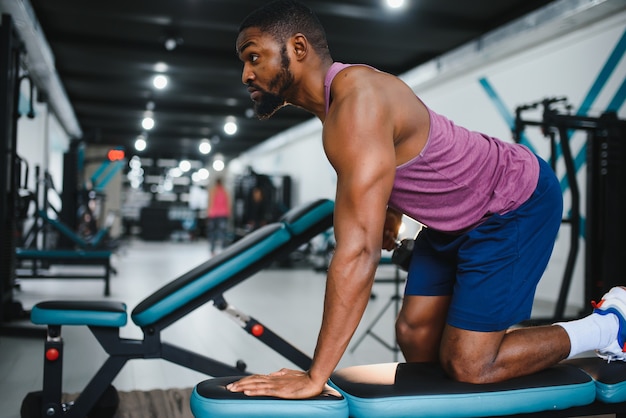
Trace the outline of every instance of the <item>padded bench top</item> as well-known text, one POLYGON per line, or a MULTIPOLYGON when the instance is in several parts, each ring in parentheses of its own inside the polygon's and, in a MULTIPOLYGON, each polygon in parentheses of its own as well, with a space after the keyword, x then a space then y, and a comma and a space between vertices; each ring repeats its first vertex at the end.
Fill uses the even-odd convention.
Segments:
POLYGON ((321 199, 299 206, 285 213, 279 222, 266 225, 252 232, 228 247, 224 251, 158 290, 141 302, 132 312, 132 320, 139 326, 150 325, 218 286, 236 277, 248 268, 266 259, 286 245, 312 238, 311 233, 317 233, 332 226, 332 219, 334 208, 334 201, 326 199, 321 199))
POLYGON ((248 266, 262 259, 288 242, 291 237, 283 224, 276 223, 267 225, 255 231, 228 247, 223 252, 163 287, 140 303, 132 312, 132 319, 138 326, 145 326, 153 323, 222 283, 248 266))
POLYGON ((328 418, 348 418, 348 406, 344 397, 336 390, 327 386, 322 394, 316 397, 304 400, 287 400, 270 397, 248 397, 242 393, 234 393, 227 390, 225 386, 239 379, 241 377, 223 377, 203 381, 195 387, 192 393, 190 402, 192 411, 195 417, 224 418, 228 417, 237 418, 243 417, 252 418, 258 417, 287 418, 309 418, 313 417, 328 418))
POLYGON ((594 382, 586 373, 575 367, 564 365, 558 365, 538 373, 494 384, 486 384, 478 385, 454 381, 447 376, 437 363, 387 363, 383 364, 350 367, 337 371, 332 378, 332 384, 347 398, 351 417, 356 418, 386 418, 410 416, 416 411, 420 411, 421 416, 434 417, 467 417, 505 415, 551 410, 557 410, 593 403, 596 392, 594 382))
POLYGON ((30 320, 35 324, 42 325, 79 325, 90 326, 121 327, 126 325, 127 319, 126 304, 121 302, 105 301, 50 301, 37 303, 31 310, 30 320))
POLYGON ((16 257, 26 259, 34 258, 41 259, 101 259, 110 258, 113 252, 104 250, 96 250, 92 251, 88 250, 49 250, 27 249, 22 249, 18 248, 16 251, 16 257))

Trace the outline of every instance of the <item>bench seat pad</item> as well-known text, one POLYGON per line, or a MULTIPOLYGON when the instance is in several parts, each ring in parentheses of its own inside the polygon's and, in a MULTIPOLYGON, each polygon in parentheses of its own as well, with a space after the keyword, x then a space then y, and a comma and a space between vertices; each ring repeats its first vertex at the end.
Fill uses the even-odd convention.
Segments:
POLYGON ((266 417, 279 418, 308 418, 313 417, 336 418, 348 418, 348 406, 345 398, 337 391, 329 387, 319 396, 304 400, 287 400, 270 397, 249 397, 241 393, 234 393, 227 390, 226 385, 241 378, 242 377, 225 377, 210 379, 199 383, 193 390, 190 401, 192 413, 195 417, 226 418, 244 417, 249 418, 266 417))
POLYGON ((331 377, 332 385, 342 393, 348 402, 351 418, 364 418, 433 417, 467 417, 509 415, 513 414, 565 409, 570 407, 590 404, 594 401, 596 392, 593 380, 584 372, 574 366, 558 365, 538 373, 495 384, 471 384, 458 382, 448 378, 438 363, 387 363, 349 367, 338 371, 331 377))
POLYGON ((105 260, 110 258, 112 254, 112 251, 96 250, 91 251, 87 250, 48 250, 26 249, 17 248, 16 251, 16 257, 19 259, 42 259, 54 261, 54 260, 81 259, 101 259, 105 260))
POLYGON ((30 320, 35 324, 42 325, 77 325, 90 326, 121 327, 126 325, 127 321, 127 305, 121 302, 107 301, 49 301, 36 304, 31 310, 30 320))

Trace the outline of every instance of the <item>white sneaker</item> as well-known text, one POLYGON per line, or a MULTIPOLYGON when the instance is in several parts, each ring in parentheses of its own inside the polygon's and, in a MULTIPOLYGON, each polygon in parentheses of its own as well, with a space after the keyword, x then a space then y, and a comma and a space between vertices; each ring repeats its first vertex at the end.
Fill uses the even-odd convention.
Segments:
POLYGON ((601 301, 597 303, 591 302, 594 308, 593 312, 601 315, 605 315, 610 313, 615 314, 619 322, 619 328, 616 340, 606 348, 600 350, 596 350, 596 354, 609 362, 616 360, 626 361, 626 349, 625 345, 626 337, 626 288, 622 287, 614 287, 604 295, 601 301))

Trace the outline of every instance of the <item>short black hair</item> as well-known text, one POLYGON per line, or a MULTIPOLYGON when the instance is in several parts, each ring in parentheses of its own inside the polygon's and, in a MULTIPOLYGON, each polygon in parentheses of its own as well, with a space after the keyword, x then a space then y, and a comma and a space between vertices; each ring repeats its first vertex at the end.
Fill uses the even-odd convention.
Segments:
POLYGON ((307 6, 297 1, 291 0, 275 0, 257 9, 251 13, 244 19, 239 28, 239 33, 244 30, 252 27, 257 28, 272 35, 279 42, 284 43, 290 37, 297 33, 301 33, 305 35, 316 51, 321 54, 328 53, 328 45, 325 30, 315 13, 307 6))

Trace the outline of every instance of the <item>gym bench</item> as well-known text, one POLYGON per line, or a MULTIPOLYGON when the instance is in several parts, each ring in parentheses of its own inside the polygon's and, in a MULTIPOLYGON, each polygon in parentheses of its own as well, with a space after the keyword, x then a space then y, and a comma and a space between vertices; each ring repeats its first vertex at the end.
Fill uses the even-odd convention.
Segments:
POLYGON ((52 250, 22 249, 18 248, 16 251, 16 260, 20 262, 26 261, 30 261, 30 266, 26 267, 22 266, 16 269, 16 278, 21 279, 35 278, 38 279, 101 279, 105 281, 104 296, 110 296, 110 276, 113 269, 112 268, 110 259, 113 252, 102 250, 52 250), (93 274, 71 273, 60 272, 57 274, 51 274, 48 268, 51 265, 68 265, 99 266, 103 268, 103 274, 93 274))
POLYGON ((22 402, 22 417, 85 417, 105 397, 113 390, 111 383, 128 360, 160 358, 214 377, 246 374, 241 364, 232 366, 161 340, 161 331, 208 302, 236 320, 244 330, 301 368, 308 369, 312 359, 257 321, 227 303, 223 293, 296 249, 332 226, 334 201, 323 199, 290 210, 279 221, 256 230, 231 245, 219 254, 167 284, 139 303, 132 312, 131 319, 143 331, 143 339, 120 338, 120 328, 127 324, 127 307, 123 302, 103 301, 47 301, 36 304, 31 311, 31 322, 47 326, 47 337, 44 349, 44 374, 42 391, 29 393, 22 402), (63 340, 61 334, 62 326, 87 326, 109 356, 71 406, 61 404, 62 380, 63 340))
POLYGON ((196 385, 191 396, 191 409, 196 418, 274 417, 379 418, 437 417, 441 418, 514 416, 539 418, 596 416, 600 414, 615 414, 617 418, 626 418, 626 363, 620 362, 609 363, 596 357, 569 360, 535 374, 493 384, 473 384, 457 382, 446 376, 438 363, 388 363, 348 367, 335 372, 322 395, 308 400, 285 400, 269 397, 251 397, 228 391, 224 386, 244 376, 222 377, 207 380, 196 385))

